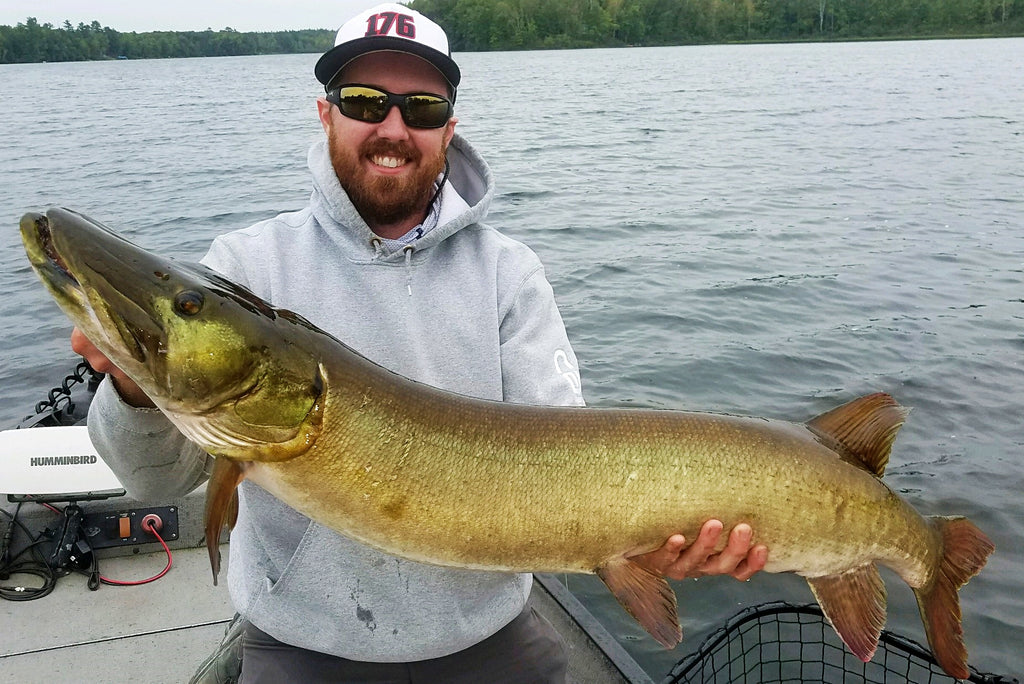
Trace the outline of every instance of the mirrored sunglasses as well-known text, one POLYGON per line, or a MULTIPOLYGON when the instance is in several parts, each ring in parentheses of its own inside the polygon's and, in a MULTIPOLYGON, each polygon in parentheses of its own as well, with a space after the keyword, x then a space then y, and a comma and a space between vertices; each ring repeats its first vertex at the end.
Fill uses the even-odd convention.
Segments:
POLYGON ((452 116, 453 106, 449 100, 439 95, 424 93, 398 95, 376 88, 359 84, 343 84, 330 89, 326 92, 326 99, 338 107, 342 114, 350 118, 369 123, 380 123, 386 118, 392 106, 397 106, 406 125, 417 128, 438 128, 444 126, 452 116))

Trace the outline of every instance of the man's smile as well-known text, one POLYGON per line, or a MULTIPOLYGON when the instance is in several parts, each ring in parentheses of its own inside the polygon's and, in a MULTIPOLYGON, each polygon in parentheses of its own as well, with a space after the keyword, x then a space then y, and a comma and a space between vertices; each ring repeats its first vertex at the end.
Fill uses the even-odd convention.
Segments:
POLYGON ((393 156, 374 155, 369 158, 375 165, 391 169, 395 169, 405 165, 409 161, 405 158, 401 158, 393 156))

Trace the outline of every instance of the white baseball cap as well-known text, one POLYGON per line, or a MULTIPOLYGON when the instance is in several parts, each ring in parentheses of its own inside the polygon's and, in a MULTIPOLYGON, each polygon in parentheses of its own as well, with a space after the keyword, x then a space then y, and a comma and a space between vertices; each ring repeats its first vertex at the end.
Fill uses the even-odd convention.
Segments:
POLYGON ((401 4, 385 3, 364 11, 344 23, 338 31, 335 41, 335 46, 323 54, 316 64, 314 72, 318 81, 327 86, 342 68, 357 57, 370 52, 381 51, 395 51, 409 53, 426 60, 439 70, 454 89, 459 85, 461 74, 458 65, 452 60, 447 35, 439 25, 420 13, 401 4))

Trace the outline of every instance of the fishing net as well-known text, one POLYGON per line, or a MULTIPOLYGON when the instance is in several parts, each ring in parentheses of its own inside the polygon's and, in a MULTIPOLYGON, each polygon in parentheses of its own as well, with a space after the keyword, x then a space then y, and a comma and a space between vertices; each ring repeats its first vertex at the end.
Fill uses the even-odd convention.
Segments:
POLYGON ((952 684, 961 681, 989 684, 1019 684, 1017 679, 978 672, 972 667, 969 680, 957 680, 944 672, 927 649, 910 639, 883 631, 877 652, 871 662, 864 663, 845 648, 817 605, 799 606, 783 602, 773 602, 745 609, 734 616, 721 628, 708 636, 696 651, 679 662, 668 674, 662 684, 762 684, 807 682, 834 684, 870 683, 885 684, 952 684))

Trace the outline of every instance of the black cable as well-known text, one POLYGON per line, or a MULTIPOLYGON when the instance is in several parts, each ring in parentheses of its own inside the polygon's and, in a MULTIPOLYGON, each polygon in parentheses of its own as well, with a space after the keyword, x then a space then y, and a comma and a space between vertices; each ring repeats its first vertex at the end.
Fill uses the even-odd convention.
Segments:
POLYGON ((8 529, 3 538, 3 554, 4 562, 0 569, 0 579, 6 582, 14 575, 26 575, 33 576, 41 580, 41 586, 35 587, 18 583, 0 585, 0 598, 11 601, 25 601, 39 599, 51 593, 55 587, 58 576, 46 562, 38 546, 45 540, 39 538, 33 539, 29 530, 18 518, 21 506, 19 502, 14 514, 2 509, 0 509, 10 520, 8 529), (12 556, 10 554, 13 537, 13 530, 16 525, 22 530, 30 541, 28 545, 12 556), (35 556, 35 560, 17 560, 29 551, 35 556))
POLYGON ((7 569, 11 575, 32 575, 42 580, 42 585, 37 587, 27 586, 23 584, 0 585, 0 598, 11 601, 26 601, 39 599, 52 593, 56 585, 57 577, 45 562, 39 561, 25 561, 10 565, 7 569))
POLYGON ((449 162, 447 156, 445 156, 443 174, 436 190, 427 204, 427 215, 429 215, 433 209, 434 202, 438 199, 449 176, 450 170, 449 162))
MULTIPOLYGON (((80 412, 76 414, 76 405, 72 398, 72 388, 77 384, 86 383, 90 395, 94 393, 104 374, 96 372, 86 361, 82 360, 76 366, 64 379, 59 386, 50 390, 46 399, 37 403, 34 408, 34 414, 25 417, 17 427, 25 428, 44 426, 71 425, 85 416, 80 412)), ((91 395, 86 404, 91 400, 91 395)))
POLYGON ((6 515, 12 518, 8 524, 3 537, 0 541, 0 580, 6 580, 7 576, 4 573, 4 568, 11 562, 10 553, 10 546, 12 541, 14 528, 15 527, 14 518, 9 512, 3 511, 6 515))

